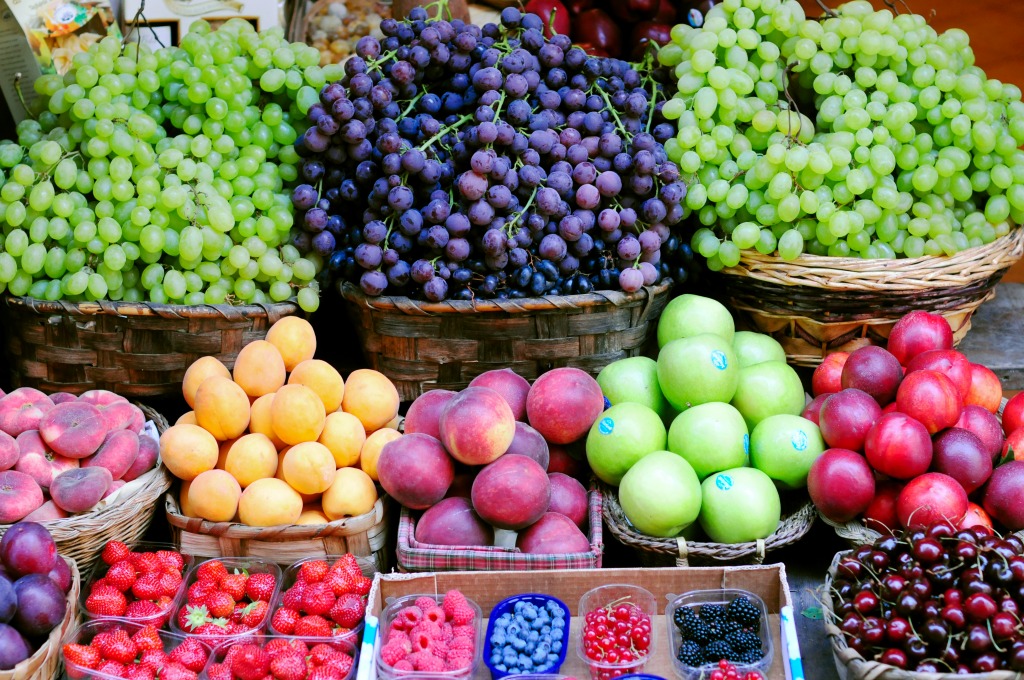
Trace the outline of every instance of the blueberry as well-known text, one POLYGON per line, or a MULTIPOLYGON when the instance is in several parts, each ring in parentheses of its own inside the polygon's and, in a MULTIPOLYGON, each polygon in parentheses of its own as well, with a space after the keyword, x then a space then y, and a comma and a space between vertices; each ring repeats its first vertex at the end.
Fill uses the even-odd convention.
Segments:
POLYGON ((563 639, 564 633, 564 628, 553 628, 550 636, 552 640, 559 641, 563 639))
POLYGON ((552 643, 551 650, 556 654, 561 652, 563 645, 561 641, 556 641, 552 643))
POLYGON ((552 653, 547 655, 547 661, 553 663, 558 661, 559 655, 555 653, 552 653))
POLYGON ((546 625, 541 628, 541 634, 547 636, 551 635, 550 634, 552 629, 550 625, 546 625))
POLYGON ((513 648, 520 651, 526 648, 527 642, 521 638, 517 638, 512 641, 513 648))
POLYGON ((552 622, 551 626, 553 630, 558 629, 563 629, 565 625, 565 622, 563 618, 555 618, 552 622))
POLYGON ((504 634, 496 632, 492 637, 492 645, 497 646, 503 646, 506 642, 506 637, 504 634))

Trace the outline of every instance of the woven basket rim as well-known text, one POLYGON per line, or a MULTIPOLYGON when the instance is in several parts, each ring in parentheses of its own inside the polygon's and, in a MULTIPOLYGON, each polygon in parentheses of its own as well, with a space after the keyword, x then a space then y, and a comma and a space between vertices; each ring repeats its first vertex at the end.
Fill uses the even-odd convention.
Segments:
POLYGON ((21 307, 40 314, 64 314, 74 316, 106 315, 132 317, 191 318, 208 318, 221 317, 228 320, 233 320, 245 317, 254 317, 265 316, 271 319, 277 319, 294 313, 298 308, 297 303, 290 301, 243 305, 177 305, 147 302, 102 301, 90 302, 69 302, 64 300, 50 301, 27 297, 4 295, 2 299, 4 304, 11 307, 21 307))
POLYGON ((548 296, 503 300, 448 300, 436 303, 417 300, 402 296, 387 296, 371 297, 366 295, 356 286, 350 282, 343 282, 339 288, 340 295, 350 303, 380 311, 396 311, 411 315, 427 315, 456 313, 473 314, 498 312, 503 313, 534 313, 547 310, 563 310, 607 305, 622 306, 644 300, 649 300, 670 290, 673 284, 671 280, 664 280, 653 286, 645 286, 635 293, 609 290, 576 295, 548 296))

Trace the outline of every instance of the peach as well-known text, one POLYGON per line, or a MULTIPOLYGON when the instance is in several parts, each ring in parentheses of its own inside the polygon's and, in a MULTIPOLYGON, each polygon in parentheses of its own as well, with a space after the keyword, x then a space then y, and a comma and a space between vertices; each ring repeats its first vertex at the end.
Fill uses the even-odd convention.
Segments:
POLYGON ((139 451, 135 460, 121 478, 125 482, 133 481, 151 470, 155 466, 159 453, 159 445, 157 441, 151 437, 146 435, 139 436, 139 451))
POLYGON ((126 484, 125 480, 119 479, 113 481, 105 494, 104 493, 103 499, 109 498, 112 496, 126 484))
POLYGON ((42 489, 29 475, 17 471, 10 470, 0 472, 0 524, 10 524, 19 521, 44 504, 42 489))
POLYGON ((378 481, 377 467, 381 451, 387 443, 399 438, 403 435, 395 430, 388 428, 383 428, 371 434, 367 438, 361 450, 359 457, 359 466, 373 481, 378 481))
POLYGON ((589 473, 588 465, 585 456, 576 455, 567 448, 563 446, 555 445, 549 445, 550 461, 547 469, 549 473, 560 472, 577 479, 584 479, 589 473))
POLYGON ((526 413, 526 402, 530 387, 529 382, 509 368, 487 371, 477 376, 469 383, 469 387, 485 387, 493 389, 501 395, 509 405, 516 420, 524 420, 526 413))
POLYGON ((281 318, 270 328, 266 336, 266 341, 274 345, 278 350, 283 359, 287 371, 292 371, 300 362, 314 358, 317 342, 316 336, 312 325, 304 319, 294 316, 281 318))
POLYGON ((182 390, 184 398, 190 407, 194 408, 195 396, 200 386, 207 378, 214 377, 231 378, 231 374, 223 363, 213 356, 204 356, 192 363, 186 371, 183 380, 182 390))
POLYGON ((60 455, 73 458, 83 458, 92 454, 100 447, 107 435, 107 424, 100 410, 91 404, 78 401, 57 405, 44 416, 39 425, 39 433, 48 446, 60 455))
POLYGON ((327 448, 318 442, 305 442, 295 445, 289 449, 282 459, 282 473, 285 481, 297 491, 303 494, 315 494, 324 492, 330 487, 334 480, 336 473, 336 469, 333 456, 327 448))
POLYGON ((51 500, 48 500, 24 517, 24 521, 41 522, 52 521, 67 518, 68 514, 60 508, 51 500))
POLYGON ((78 397, 78 401, 88 403, 98 407, 104 406, 121 401, 127 401, 124 397, 108 390, 90 390, 83 393, 78 397))
POLYGON ((471 491, 473 482, 475 479, 475 472, 460 472, 455 474, 453 481, 448 490, 445 496, 446 498, 459 497, 467 499, 471 499, 471 491))
POLYGON ((483 465, 494 461, 507 451, 514 438, 516 421, 509 405, 497 391, 482 387, 467 387, 448 402, 440 416, 440 440, 455 460, 470 465, 483 465))
POLYGON ((435 389, 424 393, 417 397, 410 406, 406 415, 404 432, 408 434, 421 433, 440 439, 439 421, 441 412, 450 400, 456 396, 457 392, 441 389, 435 389))
POLYGON ((337 411, 326 415, 324 426, 318 441, 331 451, 337 468, 352 466, 360 462, 360 453, 367 438, 366 433, 360 421, 353 415, 341 411, 337 411))
POLYGON ((549 446, 540 433, 535 429, 523 422, 517 421, 515 425, 515 432, 513 440, 505 454, 525 455, 533 459, 544 468, 547 469, 550 463, 550 451, 549 446))
POLYGON ((43 441, 36 430, 30 430, 19 435, 17 440, 20 456, 14 469, 29 475, 44 489, 49 487, 54 477, 66 470, 79 467, 79 460, 65 457, 54 453, 43 441))
POLYGON ((12 468, 16 463, 20 456, 20 450, 15 438, 5 432, 0 431, 0 471, 6 470, 12 468))
POLYGON ((382 373, 369 369, 357 369, 349 375, 342 402, 342 410, 359 418, 368 433, 386 426, 398 413, 400 402, 399 394, 393 383, 382 373))
POLYGON ((280 353, 274 345, 264 340, 257 340, 243 347, 236 358, 232 373, 233 379, 245 392, 250 397, 256 398, 276 391, 285 383, 286 375, 285 365, 280 353))
POLYGON ((241 523, 251 526, 271 526, 296 524, 303 510, 303 503, 299 494, 284 481, 274 478, 256 480, 243 491, 238 501, 238 515, 241 523))
POLYGON ((459 497, 444 499, 425 511, 416 524, 415 531, 415 539, 421 543, 433 545, 464 546, 489 546, 494 543, 493 529, 477 515, 468 499, 459 497))
POLYGON ((498 528, 518 531, 532 524, 542 517, 549 507, 551 498, 551 486, 546 471, 535 461, 522 455, 504 455, 479 472, 473 484, 471 498, 473 506, 483 520, 498 528))
POLYGON ((243 436, 230 445, 224 462, 223 469, 233 476, 241 487, 245 488, 258 479, 274 477, 277 471, 278 457, 276 448, 269 438, 256 432, 243 436))
POLYGON ((133 425, 137 418, 144 421, 141 411, 138 407, 126 401, 116 402, 99 408, 107 426, 108 432, 112 431, 128 429, 133 425))
POLYGON ((227 522, 233 519, 238 509, 238 504, 242 491, 237 480, 226 471, 214 469, 201 473, 191 482, 188 493, 189 504, 197 517, 215 522, 227 522))
POLYGON ((66 392, 57 392, 49 394, 49 396, 54 405, 65 402, 74 401, 78 399, 76 395, 66 392))
POLYGON ((560 555, 590 552, 592 548, 587 538, 573 522, 564 516, 557 513, 546 513, 535 523, 517 536, 516 545, 522 552, 530 554, 556 554, 560 555))
POLYGON ((322 506, 317 503, 313 503, 304 507, 302 512, 294 524, 301 525, 320 525, 329 523, 329 519, 323 511, 322 506))
POLYGON ((78 468, 66 471, 55 477, 49 489, 52 499, 56 505, 66 512, 73 513, 83 512, 91 508, 103 498, 113 481, 110 471, 102 467, 92 467, 90 468, 78 468))
POLYGON ((326 416, 326 412, 320 397, 311 389, 303 385, 285 385, 278 390, 271 405, 271 420, 274 431, 283 442, 289 445, 294 445, 306 442, 316 442, 322 432, 326 416))
POLYGON ((38 429, 39 425, 45 414, 54 408, 54 404, 45 394, 32 388, 23 387, 17 389, 0 399, 0 430, 14 437, 28 430, 38 429))
POLYGON ((275 395, 269 394, 258 398, 251 404, 249 429, 251 433, 263 434, 269 438, 278 450, 283 449, 286 445, 276 434, 273 429, 272 423, 271 408, 275 395))
POLYGON ((288 379, 288 384, 300 384, 305 385, 314 391, 323 401, 326 413, 330 414, 338 410, 343 400, 345 385, 341 375, 335 368, 326 362, 321 360, 310 359, 302 362, 294 368, 288 379))
POLYGON ((198 425, 197 420, 194 411, 190 410, 182 414, 175 422, 175 424, 187 424, 198 425))
POLYGON ((333 483, 324 493, 321 501, 324 514, 332 521, 346 517, 357 516, 370 512, 377 500, 377 492, 373 481, 367 474, 356 468, 343 468, 338 471, 333 483))
POLYGON ((993 413, 997 412, 1002 400, 1002 387, 998 376, 990 369, 980 364, 970 363, 971 380, 969 390, 964 400, 965 405, 975 405, 980 406, 993 413))
POLYGON ((244 390, 230 379, 214 376, 204 381, 196 392, 194 408, 198 425, 221 441, 238 437, 245 432, 249 424, 250 406, 248 397, 244 390))
POLYGON ((454 462, 437 439, 425 434, 406 434, 384 446, 377 463, 377 470, 380 483, 386 492, 403 505, 411 509, 425 509, 443 499, 454 478, 454 462))
POLYGON ((131 468, 139 454, 140 448, 140 438, 135 432, 128 430, 116 430, 108 434, 104 442, 96 453, 82 461, 82 467, 103 467, 109 470, 114 480, 120 480, 127 471, 131 468))
POLYGON ((170 427, 160 436, 160 457, 170 472, 180 479, 190 481, 203 472, 214 468, 218 459, 218 445, 212 434, 197 425, 184 424, 170 427))
POLYGON ((564 515, 573 521, 576 525, 582 529, 586 528, 589 505, 587 491, 579 481, 562 473, 551 473, 548 475, 551 488, 551 497, 548 511, 564 515))
POLYGON ((582 370, 574 367, 557 368, 542 375, 535 381, 527 397, 527 414, 529 424, 540 432, 550 444, 568 444, 585 436, 604 409, 604 397, 600 387, 594 378, 582 370))

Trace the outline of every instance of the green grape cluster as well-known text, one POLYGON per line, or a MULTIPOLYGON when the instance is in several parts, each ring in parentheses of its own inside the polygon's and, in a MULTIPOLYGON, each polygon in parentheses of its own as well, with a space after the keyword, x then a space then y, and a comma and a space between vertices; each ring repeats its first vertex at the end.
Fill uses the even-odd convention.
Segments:
POLYGON ((966 32, 954 29, 938 34, 921 15, 874 10, 868 1, 849 2, 818 19, 808 18, 797 0, 727 0, 710 11, 701 29, 680 25, 672 29, 672 42, 659 50, 659 62, 673 70, 679 91, 663 107, 665 117, 677 121, 679 134, 664 145, 690 185, 686 203, 704 226, 693 235, 692 244, 714 270, 736 265, 747 248, 791 260, 804 253, 842 257, 887 258, 951 254, 996 240, 1024 221, 1024 111, 1019 88, 987 77, 975 64, 966 32))
POLYGON ((313 312, 320 302, 317 275, 323 264, 318 253, 303 254, 289 241, 294 219, 289 187, 296 180, 299 157, 294 146, 308 109, 325 83, 342 75, 339 66, 320 67, 318 51, 306 45, 286 42, 280 29, 257 33, 247 21, 231 19, 215 32, 203 21, 194 24, 179 46, 155 50, 107 37, 76 56, 66 75, 43 75, 34 85, 44 110, 17 125, 17 141, 0 141, 0 291, 42 299, 147 301, 176 304, 257 304, 295 299, 303 310, 313 312))

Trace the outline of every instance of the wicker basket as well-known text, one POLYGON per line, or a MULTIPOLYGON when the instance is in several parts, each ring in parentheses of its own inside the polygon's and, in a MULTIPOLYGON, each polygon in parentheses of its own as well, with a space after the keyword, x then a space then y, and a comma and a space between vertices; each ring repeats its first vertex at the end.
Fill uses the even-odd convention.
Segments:
POLYGON ((77 625, 78 607, 81 585, 81 574, 75 561, 69 558, 65 558, 71 570, 72 582, 68 595, 66 612, 61 623, 52 630, 46 641, 32 656, 18 664, 13 669, 5 671, 0 670, 0 680, 52 680, 60 677, 59 671, 62 659, 62 645, 69 640, 77 625))
POLYGON ((668 538, 656 538, 641 533, 635 529, 626 517, 617 497, 617 490, 606 486, 603 488, 604 498, 604 520, 611 533, 623 544, 634 549, 644 566, 652 567, 675 566, 704 566, 718 563, 747 564, 761 564, 768 552, 796 542, 809 531, 816 517, 814 506, 810 501, 793 503, 791 508, 787 508, 787 501, 783 499, 783 515, 777 530, 767 538, 754 542, 735 544, 689 541, 682 537, 668 538))
MULTIPOLYGON (((141 540, 151 524, 157 502, 170 486, 171 478, 164 465, 159 465, 122 488, 114 502, 110 503, 101 503, 99 508, 62 519, 42 522, 55 540, 59 553, 75 560, 83 576, 88 576, 107 542, 118 540, 131 546, 141 540)), ((152 420, 160 434, 170 426, 162 415, 145 405, 137 404, 141 408, 147 419, 152 420)), ((0 525, 1 536, 10 525, 0 525)))
POLYGON ((199 357, 213 355, 231 367, 238 352, 248 343, 263 338, 268 329, 277 319, 298 313, 298 307, 290 302, 261 305, 233 306, 227 305, 180 306, 149 303, 104 302, 76 303, 4 296, 0 301, 0 320, 6 332, 6 350, 14 387, 31 386, 46 392, 64 391, 78 394, 91 389, 106 389, 131 398, 178 395, 185 371, 199 357))
POLYGON ((387 518, 385 510, 389 500, 386 496, 379 498, 370 512, 359 516, 333 521, 325 525, 292 525, 269 527, 253 527, 233 522, 211 522, 181 514, 176 492, 170 492, 165 495, 165 512, 172 531, 174 543, 184 552, 200 557, 255 557, 272 561, 280 565, 288 566, 303 558, 333 556, 348 553, 355 555, 365 574, 387 571, 387 518))
POLYGON ((942 314, 953 328, 955 341, 960 342, 970 328, 972 314, 981 304, 995 296, 994 288, 1008 269, 1024 254, 1024 228, 1018 228, 990 244, 969 249, 950 257, 926 257, 884 261, 804 255, 791 262, 745 250, 739 265, 719 272, 715 279, 721 284, 723 301, 732 309, 740 325, 772 336, 782 344, 792 364, 815 367, 829 352, 851 351, 868 344, 883 344, 896 320, 912 310, 925 310, 942 314))
POLYGON ((515 548, 491 546, 458 547, 423 544, 415 540, 416 521, 409 511, 403 508, 400 516, 396 554, 399 569, 404 572, 469 571, 521 571, 559 569, 596 569, 601 567, 603 548, 602 516, 603 498, 601 490, 594 484, 589 491, 589 533, 590 551, 584 553, 566 554, 526 554, 515 548))
POLYGON ((395 384, 403 401, 413 400, 423 392, 438 388, 459 390, 477 375, 491 369, 510 368, 529 380, 554 367, 574 366, 595 374, 612 361, 639 354, 644 349, 669 298, 669 282, 631 294, 609 291, 581 295, 502 300, 423 302, 404 297, 367 297, 354 285, 345 283, 340 287, 370 366, 388 376, 395 384))

